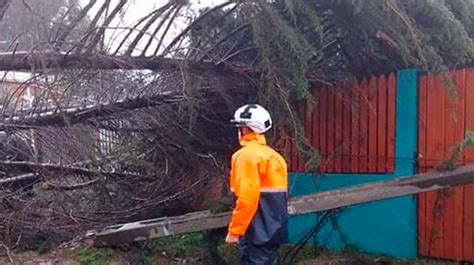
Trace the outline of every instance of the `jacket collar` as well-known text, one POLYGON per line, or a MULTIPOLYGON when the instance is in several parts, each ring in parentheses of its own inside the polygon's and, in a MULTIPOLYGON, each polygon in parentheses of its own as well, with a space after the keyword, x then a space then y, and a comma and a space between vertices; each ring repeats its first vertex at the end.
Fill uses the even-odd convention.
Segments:
POLYGON ((256 133, 254 132, 250 132, 240 137, 239 141, 241 146, 246 146, 251 143, 257 143, 262 145, 266 145, 266 140, 265 135, 256 133))

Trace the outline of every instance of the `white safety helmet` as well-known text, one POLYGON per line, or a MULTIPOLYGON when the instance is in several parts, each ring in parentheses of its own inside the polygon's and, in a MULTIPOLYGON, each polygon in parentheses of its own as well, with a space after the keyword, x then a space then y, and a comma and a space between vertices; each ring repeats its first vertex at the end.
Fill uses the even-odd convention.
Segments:
POLYGON ((237 126, 246 126, 253 130, 254 132, 259 133, 264 133, 268 131, 272 126, 272 121, 271 117, 269 113, 266 109, 259 105, 255 104, 249 104, 241 107, 234 112, 234 118, 230 121, 237 126))

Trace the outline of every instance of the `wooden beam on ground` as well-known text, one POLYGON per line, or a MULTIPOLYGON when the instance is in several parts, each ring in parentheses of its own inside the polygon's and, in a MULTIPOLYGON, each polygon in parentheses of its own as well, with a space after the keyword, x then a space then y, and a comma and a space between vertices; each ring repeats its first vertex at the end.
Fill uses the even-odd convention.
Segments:
MULTIPOLYGON (((441 172, 435 171, 397 179, 362 185, 350 188, 337 189, 290 199, 288 209, 289 215, 295 215, 313 212, 325 211, 353 205, 430 191, 442 189, 465 184, 474 183, 474 165, 461 167, 453 171, 441 172)), ((208 212, 198 212, 181 216, 148 220, 132 223, 116 225, 107 227, 93 235, 93 242, 95 246, 109 246, 167 236, 226 227, 230 219, 231 212, 216 214, 208 212)))

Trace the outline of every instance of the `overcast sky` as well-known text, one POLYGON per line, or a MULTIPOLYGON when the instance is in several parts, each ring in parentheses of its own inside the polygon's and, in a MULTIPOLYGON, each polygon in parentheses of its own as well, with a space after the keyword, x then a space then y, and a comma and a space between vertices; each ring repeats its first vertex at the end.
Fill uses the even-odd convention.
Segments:
MULTIPOLYGON (((131 0, 124 8, 125 13, 122 19, 117 19, 112 22, 110 26, 111 27, 127 28, 133 25, 141 18, 148 14, 153 10, 162 6, 168 2, 167 0, 131 0)), ((214 6, 225 2, 227 0, 190 0, 191 4, 190 9, 185 11, 192 13, 199 10, 200 8, 214 6)), ((120 38, 128 31, 122 30, 108 30, 106 33, 106 45, 110 47, 114 50, 114 46, 118 45, 120 38)), ((165 44, 173 39, 173 35, 176 35, 186 24, 186 20, 182 18, 176 21, 170 29, 165 40, 165 44)), ((105 0, 98 0, 89 13, 90 16, 96 13, 105 0)), ((80 2, 83 6, 90 2, 88 0, 80 0, 80 2)), ((118 3, 118 0, 112 0, 112 7, 118 3)), ((146 42, 142 41, 137 47, 143 46, 146 42)), ((153 44, 149 50, 154 50, 153 44)), ((149 30, 152 31, 153 27, 149 30)))

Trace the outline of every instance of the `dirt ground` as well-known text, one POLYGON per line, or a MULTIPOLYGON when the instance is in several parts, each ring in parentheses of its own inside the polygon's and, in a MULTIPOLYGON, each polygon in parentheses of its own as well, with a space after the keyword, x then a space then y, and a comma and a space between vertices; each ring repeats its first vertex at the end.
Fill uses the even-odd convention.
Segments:
MULTIPOLYGON (((162 249, 156 249, 151 253, 144 254, 143 250, 133 249, 122 250, 102 249, 96 249, 85 247, 81 245, 61 247, 50 250, 43 255, 33 251, 26 251, 19 253, 12 251, 8 256, 5 250, 0 248, 0 265, 7 264, 12 264, 10 260, 16 265, 54 265, 58 264, 65 265, 128 265, 142 264, 144 265, 159 264, 183 265, 186 264, 211 264, 205 261, 204 262, 202 248, 187 249, 173 254, 162 249)), ((422 265, 435 264, 444 264, 448 265, 463 264, 454 262, 446 261, 423 260, 409 261, 394 260, 389 258, 353 253, 338 254, 336 253, 324 253, 315 258, 308 256, 300 258, 298 262, 293 263, 299 265, 359 265, 403 265, 418 264, 422 265)), ((229 252, 226 260, 228 265, 236 264, 236 252, 229 252)))

